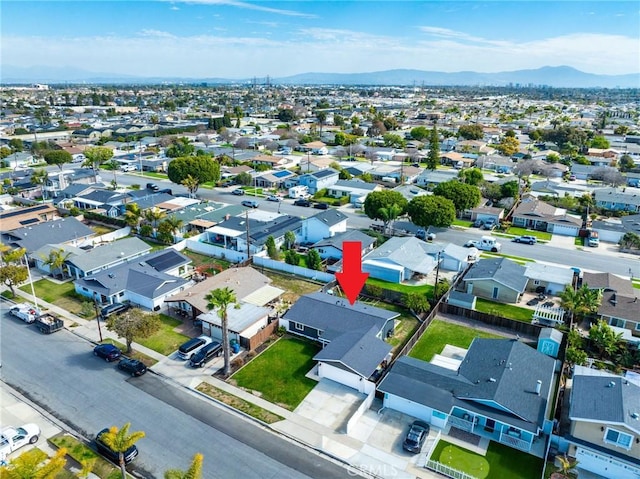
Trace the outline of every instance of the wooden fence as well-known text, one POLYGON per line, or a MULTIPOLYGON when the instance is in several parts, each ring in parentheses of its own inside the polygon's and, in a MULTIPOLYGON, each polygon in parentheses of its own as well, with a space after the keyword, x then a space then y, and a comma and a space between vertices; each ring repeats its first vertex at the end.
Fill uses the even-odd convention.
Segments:
POLYGON ((240 345, 250 351, 254 350, 258 346, 266 341, 271 335, 275 333, 279 325, 279 321, 275 318, 272 322, 259 331, 253 336, 247 340, 241 339, 240 345))
POLYGON ((442 302, 440 305, 439 311, 444 314, 449 314, 466 318, 481 322, 493 326, 508 329, 516 333, 533 337, 537 337, 540 329, 544 326, 519 321, 506 318, 487 313, 476 311, 442 302))

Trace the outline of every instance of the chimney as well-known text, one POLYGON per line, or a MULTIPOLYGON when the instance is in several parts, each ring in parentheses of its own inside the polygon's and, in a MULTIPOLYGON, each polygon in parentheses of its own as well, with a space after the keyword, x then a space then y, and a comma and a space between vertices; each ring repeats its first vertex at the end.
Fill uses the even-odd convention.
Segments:
POLYGON ((537 380, 536 385, 535 393, 539 396, 541 392, 542 382, 541 380, 537 380))

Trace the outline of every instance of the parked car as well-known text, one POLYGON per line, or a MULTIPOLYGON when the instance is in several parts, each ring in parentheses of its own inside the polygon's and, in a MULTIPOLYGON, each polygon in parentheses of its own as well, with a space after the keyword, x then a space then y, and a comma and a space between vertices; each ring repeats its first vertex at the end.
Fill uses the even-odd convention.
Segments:
POLYGON ((434 241, 436 238, 436 234, 431 232, 429 232, 423 229, 418 229, 415 235, 415 237, 424 241, 434 241))
POLYGON ((251 200, 244 200, 241 202, 242 206, 243 206, 251 208, 258 208, 259 204, 257 201, 251 200))
POLYGON ((137 170, 137 168, 135 165, 129 164, 125 164, 120 167, 121 172, 122 171, 125 172, 129 172, 137 170))
POLYGON ((302 198, 300 198, 295 201, 294 202, 293 204, 297 206, 308 207, 312 206, 311 205, 310 201, 306 199, 302 198))
POLYGON ((213 342, 205 346, 192 356, 189 363, 190 367, 202 367, 214 358, 219 357, 222 353, 222 344, 217 341, 213 341, 213 342))
POLYGON ((329 208, 329 206, 327 203, 323 202, 317 202, 319 203, 314 203, 313 207, 317 209, 320 209, 325 210, 329 208))
POLYGON ((474 227, 478 228, 482 226, 484 222, 482 219, 476 219, 473 224, 473 228, 474 227))
POLYGON ((138 360, 128 358, 124 358, 118 363, 117 367, 121 370, 128 373, 132 376, 141 376, 147 372, 147 368, 145 364, 138 360))
POLYGON ((483 225, 482 228, 486 230, 493 230, 497 225, 496 220, 491 218, 486 220, 485 220, 483 225))
POLYGON ((524 236, 518 236, 513 239, 516 243, 523 243, 531 245, 537 243, 537 238, 534 236, 522 235, 524 236))
POLYGON ((108 362, 114 361, 120 358, 122 354, 119 348, 114 345, 110 344, 99 344, 94 348, 93 353, 94 355, 104 359, 108 362))
POLYGON ((275 195, 270 195, 265 199, 268 201, 277 202, 281 202, 280 197, 279 197, 275 195))
POLYGON ((159 191, 159 188, 157 184, 153 183, 147 183, 146 186, 146 188, 151 190, 155 192, 159 191))
POLYGON ((11 426, 5 427, 0 430, 0 455, 2 458, 16 450, 28 444, 35 444, 38 440, 41 432, 39 426, 31 422, 20 427, 15 427, 11 426))
POLYGON ((415 453, 419 453, 429 433, 430 427, 428 424, 422 421, 414 421, 411 425, 409 430, 403 442, 403 449, 409 452, 415 453))
POLYGON ((201 349, 212 342, 212 338, 209 336, 203 335, 198 337, 190 339, 179 347, 178 352, 178 357, 183 360, 189 360, 194 355, 201 349))
POLYGON ((103 320, 108 318, 109 316, 122 313, 128 310, 132 306, 128 303, 114 303, 101 308, 100 316, 103 320))
MULTIPOLYGON (((98 433, 95 440, 96 445, 99 453, 108 458, 112 462, 119 465, 119 453, 113 450, 103 442, 103 435, 107 433, 110 429, 106 428, 98 433)), ((123 455, 125 464, 129 464, 131 462, 137 457, 139 453, 136 445, 132 445, 130 448, 125 451, 123 455)))
POLYGON ((232 191, 233 196, 234 195, 240 196, 245 195, 245 190, 239 188, 232 191))

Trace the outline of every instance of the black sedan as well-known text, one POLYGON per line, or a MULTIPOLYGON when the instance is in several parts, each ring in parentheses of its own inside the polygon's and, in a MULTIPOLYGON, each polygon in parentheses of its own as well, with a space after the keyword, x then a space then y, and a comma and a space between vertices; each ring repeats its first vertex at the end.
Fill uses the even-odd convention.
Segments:
MULTIPOLYGON (((105 443, 103 438, 104 434, 108 433, 110 429, 106 428, 97 433, 95 442, 99 453, 106 457, 112 462, 119 465, 119 453, 114 451, 105 443)), ((124 452, 124 461, 126 465, 133 461, 138 454, 137 446, 133 445, 124 452)))
POLYGON ((108 362, 114 361, 120 358, 122 353, 117 347, 111 344, 100 344, 95 347, 93 351, 94 355, 100 357, 104 359, 108 362))
POLYGON ((117 367, 121 370, 128 373, 132 376, 140 376, 146 373, 147 369, 146 365, 140 361, 135 359, 124 358, 118 363, 117 367))
POLYGON ((430 426, 426 423, 422 421, 413 421, 403 443, 403 449, 413 453, 419 453, 425 441, 429 434, 430 426))

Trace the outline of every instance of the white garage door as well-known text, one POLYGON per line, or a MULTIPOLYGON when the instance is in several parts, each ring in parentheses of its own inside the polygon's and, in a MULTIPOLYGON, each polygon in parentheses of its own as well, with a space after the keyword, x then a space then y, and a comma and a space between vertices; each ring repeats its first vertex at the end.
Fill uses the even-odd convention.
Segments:
POLYGON ((385 394, 384 402, 383 403, 384 407, 398 411, 426 422, 431 423, 433 410, 432 409, 403 398, 398 397, 393 395, 385 394))
POLYGON ((344 370, 334 367, 327 363, 318 363, 318 377, 330 379, 336 382, 360 391, 361 383, 359 376, 344 370))
POLYGON ((555 234, 567 236, 574 236, 574 237, 578 235, 578 230, 576 227, 572 227, 559 225, 554 225, 553 228, 553 234, 555 234))
POLYGON ((625 464, 615 459, 578 447, 576 451, 576 458, 579 464, 578 467, 595 473, 604 477, 620 479, 636 479, 640 473, 640 467, 635 468, 631 465, 625 464))

